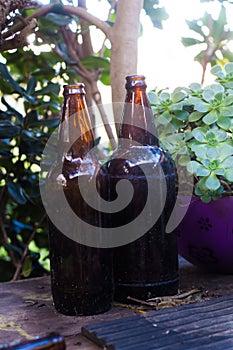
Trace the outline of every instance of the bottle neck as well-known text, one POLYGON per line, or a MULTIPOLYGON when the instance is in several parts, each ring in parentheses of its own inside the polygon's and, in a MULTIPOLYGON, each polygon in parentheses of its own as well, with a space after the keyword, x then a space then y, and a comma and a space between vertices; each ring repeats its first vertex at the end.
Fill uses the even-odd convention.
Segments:
POLYGON ((87 108, 84 89, 83 88, 83 83, 76 86, 71 85, 64 87, 64 97, 61 122, 59 136, 59 143, 65 145, 69 145, 68 155, 73 159, 76 158, 84 158, 87 153, 94 147, 94 137, 91 126, 90 117, 87 108))
POLYGON ((131 143, 143 145, 158 145, 157 133, 156 128, 154 122, 154 118, 148 98, 146 92, 146 85, 144 81, 145 78, 140 76, 135 76, 131 77, 127 77, 126 89, 127 89, 122 121, 120 126, 119 137, 119 144, 131 143))

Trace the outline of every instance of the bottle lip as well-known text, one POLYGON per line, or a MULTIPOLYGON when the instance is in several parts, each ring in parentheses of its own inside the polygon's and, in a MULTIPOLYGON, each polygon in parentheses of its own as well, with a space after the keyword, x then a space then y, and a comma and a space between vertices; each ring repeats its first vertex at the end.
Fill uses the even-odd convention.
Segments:
POLYGON ((126 76, 126 82, 125 87, 127 88, 141 86, 139 87, 144 87, 146 88, 147 86, 145 80, 145 76, 143 75, 135 75, 137 74, 133 75, 126 76))
POLYGON ((63 94, 67 95, 68 94, 81 94, 79 93, 85 94, 85 84, 81 83, 77 83, 75 84, 67 84, 63 86, 63 94))

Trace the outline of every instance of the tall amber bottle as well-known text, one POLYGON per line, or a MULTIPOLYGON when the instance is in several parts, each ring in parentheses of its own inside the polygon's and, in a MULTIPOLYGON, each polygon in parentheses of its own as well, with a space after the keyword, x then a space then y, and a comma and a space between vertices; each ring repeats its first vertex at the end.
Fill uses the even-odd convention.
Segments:
MULTIPOLYGON (((112 254, 111 250, 88 246, 70 238, 58 229, 55 223, 49 220, 49 233, 52 295, 55 307, 59 312, 69 315, 89 315, 101 313, 108 310, 111 306, 113 294, 112 254)), ((65 197, 71 209, 84 223, 76 228, 81 235, 87 235, 89 231, 84 229, 86 223, 102 227, 101 220, 98 210, 94 210, 85 200, 80 190, 80 180, 87 178, 85 191, 92 191, 98 184, 94 175, 100 168, 95 156, 91 151, 94 146, 94 137, 91 129, 90 120, 86 104, 84 84, 64 85, 64 97, 63 110, 58 139, 58 159, 48 177, 48 185, 52 191, 64 191, 65 197)), ((63 207, 61 203, 55 203, 55 209, 62 218, 63 214, 63 207)), ((64 220, 70 219, 64 216, 64 220)))
POLYGON ((126 100, 119 135, 119 145, 118 149, 106 166, 108 174, 109 200, 116 200, 116 184, 122 179, 130 181, 133 188, 134 194, 131 201, 124 210, 111 215, 111 225, 119 228, 138 218, 147 203, 147 208, 144 221, 146 226, 147 220, 152 220, 152 226, 144 233, 141 225, 142 236, 128 244, 116 247, 114 253, 115 300, 122 302, 131 302, 127 298, 128 296, 144 300, 152 297, 177 294, 178 286, 178 264, 177 241, 175 233, 166 233, 166 225, 173 209, 176 198, 175 181, 176 177, 174 164, 171 158, 159 145, 151 107, 146 92, 145 76, 134 75, 126 77, 126 100), (154 211, 158 206, 159 218, 153 221, 154 211))

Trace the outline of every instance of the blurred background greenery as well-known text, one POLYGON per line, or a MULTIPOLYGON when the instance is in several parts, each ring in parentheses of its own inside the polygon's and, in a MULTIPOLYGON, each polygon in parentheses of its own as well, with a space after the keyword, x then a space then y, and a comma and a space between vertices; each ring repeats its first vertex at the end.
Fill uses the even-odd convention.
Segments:
MULTIPOLYGON (((63 84, 82 81, 86 84, 88 105, 92 105, 93 101, 98 104, 98 96, 92 92, 98 81, 110 86, 111 47, 106 39, 97 53, 90 49, 89 23, 66 9, 64 5, 80 8, 87 13, 85 0, 52 1, 47 5, 38 5, 35 1, 23 0, 21 1, 0 1, 1 11, 0 22, 1 26, 0 35, 0 91, 1 102, 0 117, 0 281, 16 280, 22 278, 41 276, 49 273, 49 251, 48 247, 46 214, 41 201, 39 187, 40 162, 44 147, 48 138, 59 123, 60 111, 62 103, 61 88, 63 84), (34 45, 27 46, 26 38, 33 33, 30 40, 34 45), (35 17, 37 22, 32 22, 35 17)), ((221 2, 221 9, 216 20, 206 12, 202 18, 186 22, 195 36, 181 39, 184 46, 202 45, 198 54, 195 58, 202 66, 202 82, 204 82, 207 65, 223 64, 233 60, 233 54, 226 44, 233 39, 233 34, 228 25, 225 3, 232 3, 231 1, 209 0, 208 2, 221 2)), ((157 29, 162 31, 162 24, 168 17, 165 8, 161 7, 158 0, 144 0, 143 9, 157 29)), ((121 1, 108 0, 109 14, 104 23, 113 28, 117 17, 117 11, 121 1)), ((125 12, 125 21, 129 15, 125 12)))

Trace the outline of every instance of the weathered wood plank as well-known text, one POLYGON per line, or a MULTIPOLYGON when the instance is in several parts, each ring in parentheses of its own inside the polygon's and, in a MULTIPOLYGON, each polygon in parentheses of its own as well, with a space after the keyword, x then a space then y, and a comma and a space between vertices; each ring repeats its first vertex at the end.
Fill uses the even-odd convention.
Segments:
MULTIPOLYGON (((94 323, 96 324, 106 321, 111 322, 111 320, 121 319, 123 321, 125 317, 134 317, 138 315, 136 311, 120 307, 114 307, 108 312, 97 316, 81 317, 75 317, 65 316, 57 313, 53 307, 50 288, 50 279, 47 277, 44 278, 30 279, 16 282, 0 283, 0 344, 1 344, 45 334, 49 332, 55 331, 63 335, 66 341, 68 350, 77 350, 77 345, 79 350, 85 350, 98 349, 95 345, 80 335, 81 327, 94 323)), ((233 279, 231 275, 225 276, 221 275, 209 274, 199 270, 187 263, 181 262, 180 275, 180 286, 181 290, 190 290, 193 288, 200 288, 204 290, 206 298, 229 294, 233 293, 233 279)), ((225 320, 226 315, 221 310, 226 309, 226 301, 219 299, 215 299, 216 303, 206 310, 203 302, 192 304, 191 308, 198 316, 194 323, 193 333, 197 327, 201 327, 200 318, 205 320, 205 316, 209 318, 209 326, 217 327, 212 322, 211 312, 216 312, 216 316, 220 320, 225 320)), ((154 322, 174 322, 178 318, 183 318, 186 308, 173 308, 160 311, 156 311, 154 322)), ((181 323, 175 332, 183 332, 181 323)), ((224 337, 224 341, 230 341, 227 332, 224 337)), ((226 312, 232 312, 231 309, 226 312)))
POLYGON ((52 301, 50 287, 50 281, 47 277, 14 282, 4 283, 0 283, 0 344, 8 343, 17 340, 28 339, 34 336, 42 335, 54 331, 59 333, 64 336, 68 349, 71 350, 77 349, 78 344, 80 350, 85 350, 97 348, 79 334, 82 326, 90 322, 115 318, 130 314, 130 310, 115 308, 104 314, 96 316, 80 317, 65 316, 56 312, 53 306, 52 301))
POLYGON ((145 315, 140 315, 110 322, 104 322, 92 325, 84 326, 82 330, 83 334, 97 344, 110 350, 142 350, 140 349, 153 350, 178 350, 182 349, 187 350, 204 350, 216 348, 214 350, 233 349, 233 334, 232 330, 233 324, 233 294, 219 298, 215 298, 211 300, 158 311, 149 312, 145 315))

